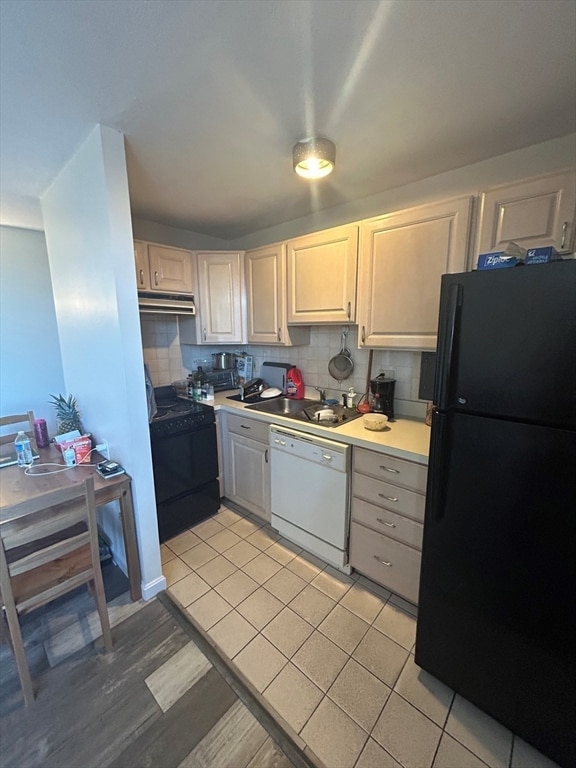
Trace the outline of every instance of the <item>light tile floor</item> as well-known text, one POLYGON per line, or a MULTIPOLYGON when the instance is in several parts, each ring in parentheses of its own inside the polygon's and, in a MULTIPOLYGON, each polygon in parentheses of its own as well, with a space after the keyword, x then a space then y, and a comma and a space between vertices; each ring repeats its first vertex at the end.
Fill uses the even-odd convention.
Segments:
POLYGON ((170 592, 234 665, 328 768, 554 768, 555 764, 415 664, 414 651, 417 608, 360 575, 347 576, 284 539, 260 519, 223 505, 217 515, 161 545, 163 569, 170 592))

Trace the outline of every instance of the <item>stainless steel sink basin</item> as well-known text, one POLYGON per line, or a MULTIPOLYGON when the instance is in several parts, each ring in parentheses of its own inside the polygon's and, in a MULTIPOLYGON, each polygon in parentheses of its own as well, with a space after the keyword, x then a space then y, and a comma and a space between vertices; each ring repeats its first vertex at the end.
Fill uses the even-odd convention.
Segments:
POLYGON ((311 399, 294 400, 286 397, 280 397, 266 401, 246 406, 247 409, 288 417, 294 417, 308 407, 316 405, 317 406, 321 405, 318 401, 311 399))
POLYGON ((295 418, 306 421, 309 423, 316 423, 326 427, 336 427, 353 420, 357 418, 361 415, 354 409, 350 409, 346 408, 341 405, 334 405, 326 406, 321 403, 314 402, 313 405, 305 407, 302 411, 296 414, 295 418))
POLYGON ((341 405, 325 406, 319 400, 308 399, 294 400, 283 397, 246 406, 247 409, 253 410, 294 419, 302 422, 318 424, 325 427, 336 427, 361 416, 355 409, 347 409, 341 405), (334 413, 327 418, 321 418, 320 414, 328 408, 334 413))

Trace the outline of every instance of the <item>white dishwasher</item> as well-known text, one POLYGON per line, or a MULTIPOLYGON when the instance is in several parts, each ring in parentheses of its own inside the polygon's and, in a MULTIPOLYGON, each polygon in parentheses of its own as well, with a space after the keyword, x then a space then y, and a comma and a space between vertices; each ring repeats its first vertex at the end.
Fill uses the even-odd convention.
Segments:
POLYGON ((271 467, 271 524, 285 537, 343 571, 349 573, 348 558, 350 450, 347 445, 275 425, 270 426, 271 467))

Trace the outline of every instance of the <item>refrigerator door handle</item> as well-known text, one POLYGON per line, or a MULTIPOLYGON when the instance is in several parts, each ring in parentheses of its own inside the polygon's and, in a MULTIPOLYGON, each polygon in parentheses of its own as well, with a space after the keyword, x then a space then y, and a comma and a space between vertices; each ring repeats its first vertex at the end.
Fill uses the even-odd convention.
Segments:
POLYGON ((440 319, 440 332, 438 342, 437 358, 438 362, 435 380, 435 403, 440 411, 446 411, 450 403, 451 390, 450 386, 453 374, 453 365, 456 346, 458 318, 463 297, 463 285, 456 283, 448 285, 448 293, 446 303, 446 311, 440 319))
POLYGON ((444 450, 446 443, 446 437, 448 417, 444 414, 436 411, 433 418, 428 470, 428 485, 426 495, 426 518, 430 512, 433 520, 439 521, 444 517, 445 495, 447 484, 445 476, 448 464, 444 455, 444 450))

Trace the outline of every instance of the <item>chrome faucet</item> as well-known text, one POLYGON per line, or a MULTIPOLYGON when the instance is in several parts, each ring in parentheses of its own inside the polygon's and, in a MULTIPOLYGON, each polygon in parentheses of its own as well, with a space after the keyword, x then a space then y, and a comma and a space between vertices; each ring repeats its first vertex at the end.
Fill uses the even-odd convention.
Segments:
POLYGON ((325 403, 326 399, 326 391, 322 388, 316 386, 315 389, 316 390, 320 393, 320 399, 322 403, 325 403))

